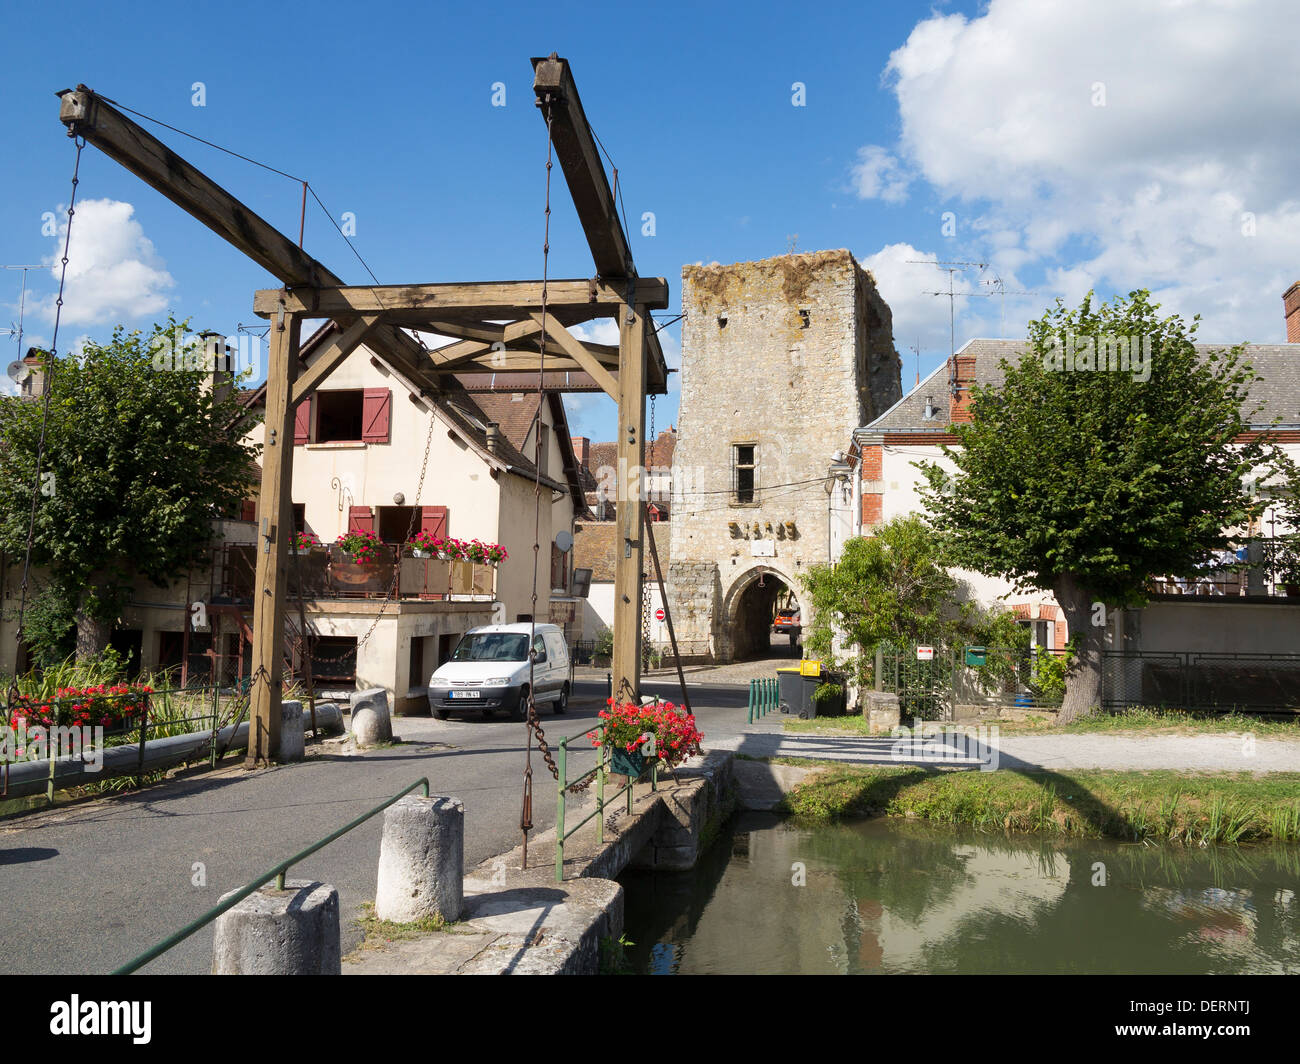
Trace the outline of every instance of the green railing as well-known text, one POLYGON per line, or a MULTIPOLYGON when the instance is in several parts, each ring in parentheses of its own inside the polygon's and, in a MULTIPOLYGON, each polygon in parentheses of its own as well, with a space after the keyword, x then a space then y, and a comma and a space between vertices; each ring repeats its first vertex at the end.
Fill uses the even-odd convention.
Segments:
POLYGON ((750 679, 749 692, 748 723, 754 723, 754 721, 779 708, 779 681, 775 678, 750 679))
POLYGON ((272 879, 276 880, 277 889, 284 890, 286 874, 289 868, 336 840, 395 803, 418 787, 422 789, 424 798, 430 796, 429 778, 425 777, 416 781, 385 802, 355 819, 343 827, 279 864, 226 899, 180 930, 125 965, 113 971, 114 975, 130 974, 169 950, 236 905, 272 879))
MULTIPOLYGON (((586 738, 597 729, 590 727, 577 734, 560 739, 558 756, 555 882, 563 882, 564 843, 594 816, 598 817, 598 844, 604 844, 605 807, 626 792, 627 813, 631 815, 633 808, 633 788, 635 780, 629 776, 627 783, 607 799, 604 785, 609 772, 609 754, 607 748, 600 747, 597 767, 571 783, 567 776, 568 743, 575 739, 586 738), (579 822, 565 831, 566 795, 571 788, 593 774, 597 796, 596 807, 579 822)), ((658 759, 651 762, 651 790, 657 792, 657 779, 658 759)))
MULTIPOLYGON (((81 694, 47 698, 33 695, 29 701, 0 706, 0 724, 10 725, 15 716, 43 711, 64 723, 55 727, 81 729, 67 709, 93 701, 101 714, 115 703, 130 707, 114 726, 102 728, 100 746, 80 742, 76 755, 59 757, 53 732, 46 728, 44 736, 49 767, 45 800, 52 805, 56 788, 56 765, 66 761, 85 761, 86 754, 129 745, 137 747, 136 765, 97 774, 95 782, 131 777, 138 788, 144 783, 146 742, 151 738, 210 732, 208 759, 212 768, 230 747, 218 750, 219 731, 231 724, 238 724, 246 714, 250 681, 246 679, 234 685, 158 688, 148 692, 136 690, 120 694, 81 694)), ((0 780, 6 780, 9 765, 28 763, 32 758, 0 760, 0 780)), ((85 727, 94 729, 96 722, 87 718, 85 727)))

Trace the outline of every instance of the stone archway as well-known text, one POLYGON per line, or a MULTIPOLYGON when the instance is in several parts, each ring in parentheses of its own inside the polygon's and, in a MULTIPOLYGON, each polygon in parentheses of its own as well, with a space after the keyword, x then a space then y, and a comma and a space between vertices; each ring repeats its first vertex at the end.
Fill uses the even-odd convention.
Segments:
POLYGON ((774 648, 772 637, 772 618, 779 599, 792 597, 795 606, 802 608, 794 578, 770 565, 755 565, 738 575, 724 597, 723 602, 719 660, 729 662, 784 655, 799 656, 797 647, 782 640, 781 648, 774 648))

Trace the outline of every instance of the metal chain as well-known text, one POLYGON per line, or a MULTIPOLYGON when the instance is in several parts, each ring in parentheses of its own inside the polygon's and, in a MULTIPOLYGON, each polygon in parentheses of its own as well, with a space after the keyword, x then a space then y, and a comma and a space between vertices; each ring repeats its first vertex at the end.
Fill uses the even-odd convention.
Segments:
MULTIPOLYGON (((76 151, 70 198, 67 212, 68 222, 61 264, 61 273, 49 356, 43 368, 43 397, 41 429, 37 447, 29 522, 26 542, 15 638, 16 649, 21 647, 34 544, 34 535, 40 487, 42 461, 44 457, 51 400, 53 389, 58 338, 69 257, 70 240, 79 178, 80 159, 86 142, 71 129, 68 134, 74 141, 76 151)), ((11 703, 18 693, 17 668, 7 698, 11 703)))

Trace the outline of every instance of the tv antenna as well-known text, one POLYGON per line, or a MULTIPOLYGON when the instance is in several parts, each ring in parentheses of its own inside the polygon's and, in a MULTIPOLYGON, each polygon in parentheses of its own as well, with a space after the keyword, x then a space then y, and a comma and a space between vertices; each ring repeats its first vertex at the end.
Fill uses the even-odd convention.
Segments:
POLYGON ((1009 294, 1016 295, 1035 295, 1040 293, 1032 291, 1008 291, 1005 287, 1005 281, 998 276, 990 280, 980 281, 984 285, 993 286, 996 291, 988 293, 990 297, 995 294, 1001 297, 999 301, 999 337, 1004 338, 1004 327, 1005 295, 1009 294))
POLYGON ((916 343, 908 349, 914 353, 915 359, 916 378, 915 385, 918 388, 920 383, 919 362, 920 349, 919 342, 919 337, 917 337, 916 343))
POLYGON ((925 260, 904 260, 910 263, 933 265, 941 269, 946 269, 949 274, 949 289, 945 291, 941 290, 937 291, 923 290, 922 294, 929 294, 939 296, 948 296, 950 303, 950 358, 955 352, 955 299, 957 295, 980 297, 986 295, 982 293, 955 293, 953 277, 957 271, 977 266, 982 272, 990 264, 979 262, 939 261, 925 260))
POLYGON ((13 270, 22 270, 22 276, 19 315, 17 323, 10 326, 9 337, 16 337, 18 349, 18 359, 21 360, 24 356, 22 348, 23 326, 23 320, 25 308, 26 273, 31 270, 46 269, 43 265, 2 265, 0 269, 13 270))

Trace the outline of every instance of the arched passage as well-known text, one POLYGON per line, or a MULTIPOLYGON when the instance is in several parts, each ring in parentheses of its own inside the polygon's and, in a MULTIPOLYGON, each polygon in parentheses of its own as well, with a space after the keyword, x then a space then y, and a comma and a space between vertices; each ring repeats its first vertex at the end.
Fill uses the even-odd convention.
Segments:
POLYGON ((731 661, 784 657, 798 658, 801 654, 799 637, 786 626, 779 634, 773 630, 777 612, 783 609, 799 610, 800 606, 795 591, 784 575, 767 566, 758 566, 744 574, 734 583, 726 599, 725 619, 729 638, 731 661))

